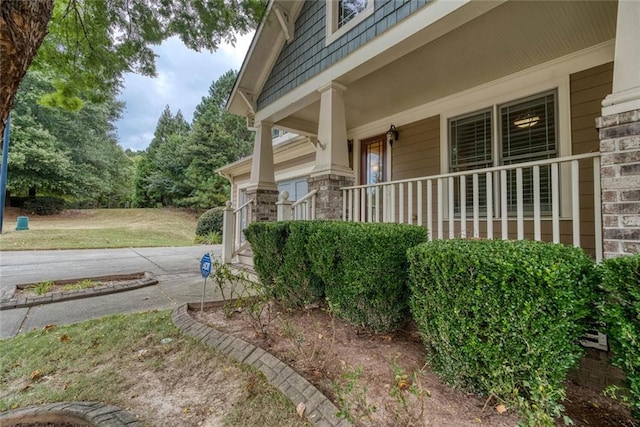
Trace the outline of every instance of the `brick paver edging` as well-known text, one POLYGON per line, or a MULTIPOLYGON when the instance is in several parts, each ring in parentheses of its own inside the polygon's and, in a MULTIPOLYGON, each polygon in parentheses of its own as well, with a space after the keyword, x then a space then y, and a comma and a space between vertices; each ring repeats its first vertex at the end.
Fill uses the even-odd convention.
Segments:
POLYGON ((268 382, 288 397, 295 406, 301 403, 305 405, 305 416, 314 426, 325 427, 344 427, 352 425, 345 420, 337 419, 338 408, 323 394, 314 386, 290 367, 268 352, 241 339, 202 324, 195 320, 188 312, 189 306, 200 307, 200 303, 182 304, 173 311, 172 318, 175 325, 185 334, 195 338, 207 345, 230 357, 238 362, 251 366, 264 374, 268 382))
POLYGON ((55 422, 66 422, 87 423, 93 426, 108 427, 138 427, 142 426, 135 415, 118 407, 98 402, 62 402, 44 405, 32 406, 4 412, 0 412, 0 425, 5 426, 13 425, 18 423, 55 422))
MULTIPOLYGON (((157 284, 159 282, 153 273, 145 272, 142 278, 125 281, 92 288, 77 290, 58 292, 53 292, 49 295, 19 298, 14 298, 7 300, 0 301, 0 311, 5 310, 28 307, 45 304, 92 297, 104 295, 136 289, 143 287, 157 284)), ((104 276, 114 281, 118 280, 118 276, 104 276)), ((99 278, 87 278, 93 280, 107 280, 101 277, 99 278)), ((85 279, 75 279, 67 282, 81 281, 85 279)), ((132 275, 122 275, 126 277, 132 275)))

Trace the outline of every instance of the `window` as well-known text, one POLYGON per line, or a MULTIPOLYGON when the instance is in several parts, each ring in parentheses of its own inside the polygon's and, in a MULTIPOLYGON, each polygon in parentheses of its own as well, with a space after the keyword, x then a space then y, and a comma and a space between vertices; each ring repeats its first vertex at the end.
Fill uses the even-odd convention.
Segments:
POLYGON ((326 45, 330 44, 345 34, 355 26, 373 13, 374 0, 326 0, 326 45))
MULTIPOLYGON (((556 124, 557 120, 556 90, 542 94, 500 105, 449 120, 449 168, 451 172, 467 171, 501 165, 508 165, 557 157, 558 153, 556 124), (498 130, 498 141, 493 141, 494 125, 498 130), (494 119, 494 113, 499 116, 494 119)), ((551 212, 551 174, 549 166, 540 167, 540 182, 541 212, 551 212)), ((533 170, 526 167, 523 171, 523 209, 528 212, 533 212, 533 170)), ((507 203, 509 212, 516 212, 516 171, 510 171, 507 177, 507 203)), ((483 212, 486 208, 486 176, 482 175, 479 178, 479 207, 483 212)), ((472 177, 466 177, 466 206, 469 211, 473 208, 472 177)), ((459 182, 455 187, 454 197, 456 202, 455 211, 459 214, 459 182)))
MULTIPOLYGON (((501 164, 507 165, 557 157, 556 133, 555 92, 547 94, 530 99, 500 106, 501 138, 501 164)), ((540 167, 540 180, 541 212, 551 212, 551 166, 540 167)), ((531 168, 523 169, 523 206, 525 211, 533 212, 533 172, 531 168)), ((508 174, 507 181, 508 190, 507 194, 509 211, 516 211, 516 174, 514 170, 508 174)))
MULTIPOLYGON (((458 172, 491 167, 493 163, 492 156, 492 114, 491 109, 450 120, 449 127, 450 143, 450 172, 458 172)), ((486 176, 482 175, 478 178, 479 190, 479 209, 484 212, 486 208, 486 176)), ((473 194, 472 190, 473 180, 472 176, 468 176, 465 181, 466 189, 466 205, 468 210, 473 209, 473 194)), ((454 187, 455 212, 459 214, 460 210, 459 184, 454 187)))
POLYGON ((366 9, 367 4, 367 0, 339 0, 338 5, 337 28, 340 28, 366 9))

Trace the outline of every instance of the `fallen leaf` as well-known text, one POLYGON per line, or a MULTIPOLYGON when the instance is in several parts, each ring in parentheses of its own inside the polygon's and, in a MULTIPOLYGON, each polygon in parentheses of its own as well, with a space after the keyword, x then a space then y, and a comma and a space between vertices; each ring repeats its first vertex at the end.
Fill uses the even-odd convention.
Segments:
POLYGON ((322 334, 318 334, 318 337, 321 341, 323 339, 323 335, 322 334))
POLYGON ((37 380, 43 376, 43 372, 41 370, 37 369, 30 374, 31 381, 32 380, 36 381, 37 380))
POLYGON ((61 336, 60 339, 62 342, 66 342, 70 341, 70 339, 68 335, 65 334, 61 336))
POLYGON ((507 411, 507 409, 504 404, 500 404, 495 407, 497 408, 495 408, 498 413, 501 414, 507 411))
POLYGON ((57 326, 56 324, 50 324, 45 326, 44 327, 43 329, 48 332, 58 327, 57 326))
POLYGON ((301 417, 303 417, 306 409, 306 405, 302 402, 297 405, 296 410, 297 414, 301 417))

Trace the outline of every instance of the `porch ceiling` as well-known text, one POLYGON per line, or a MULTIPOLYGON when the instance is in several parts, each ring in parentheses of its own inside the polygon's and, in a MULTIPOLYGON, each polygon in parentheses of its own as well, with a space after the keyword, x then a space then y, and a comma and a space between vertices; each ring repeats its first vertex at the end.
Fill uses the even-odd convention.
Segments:
MULTIPOLYGON (((508 1, 462 26, 427 44, 420 43, 419 34, 403 42, 417 46, 410 53, 380 68, 365 63, 338 80, 348 88, 345 94, 348 128, 352 129, 395 113, 460 92, 615 38, 617 2, 610 1, 508 1)), ((289 123, 304 123, 317 128, 319 105, 318 101, 288 117, 289 123)))

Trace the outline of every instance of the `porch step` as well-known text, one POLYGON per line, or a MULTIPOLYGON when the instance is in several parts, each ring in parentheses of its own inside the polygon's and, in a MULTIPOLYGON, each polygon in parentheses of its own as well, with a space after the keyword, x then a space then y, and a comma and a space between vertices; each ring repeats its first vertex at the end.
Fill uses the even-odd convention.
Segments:
POLYGON ((239 264, 247 266, 252 268, 254 266, 253 259, 253 254, 251 249, 247 248, 237 253, 238 263, 239 264))
POLYGON ((249 266, 245 264, 239 263, 235 263, 231 264, 231 266, 234 271, 238 273, 244 273, 250 281, 258 283, 259 279, 257 274, 255 271, 252 266, 249 266))

